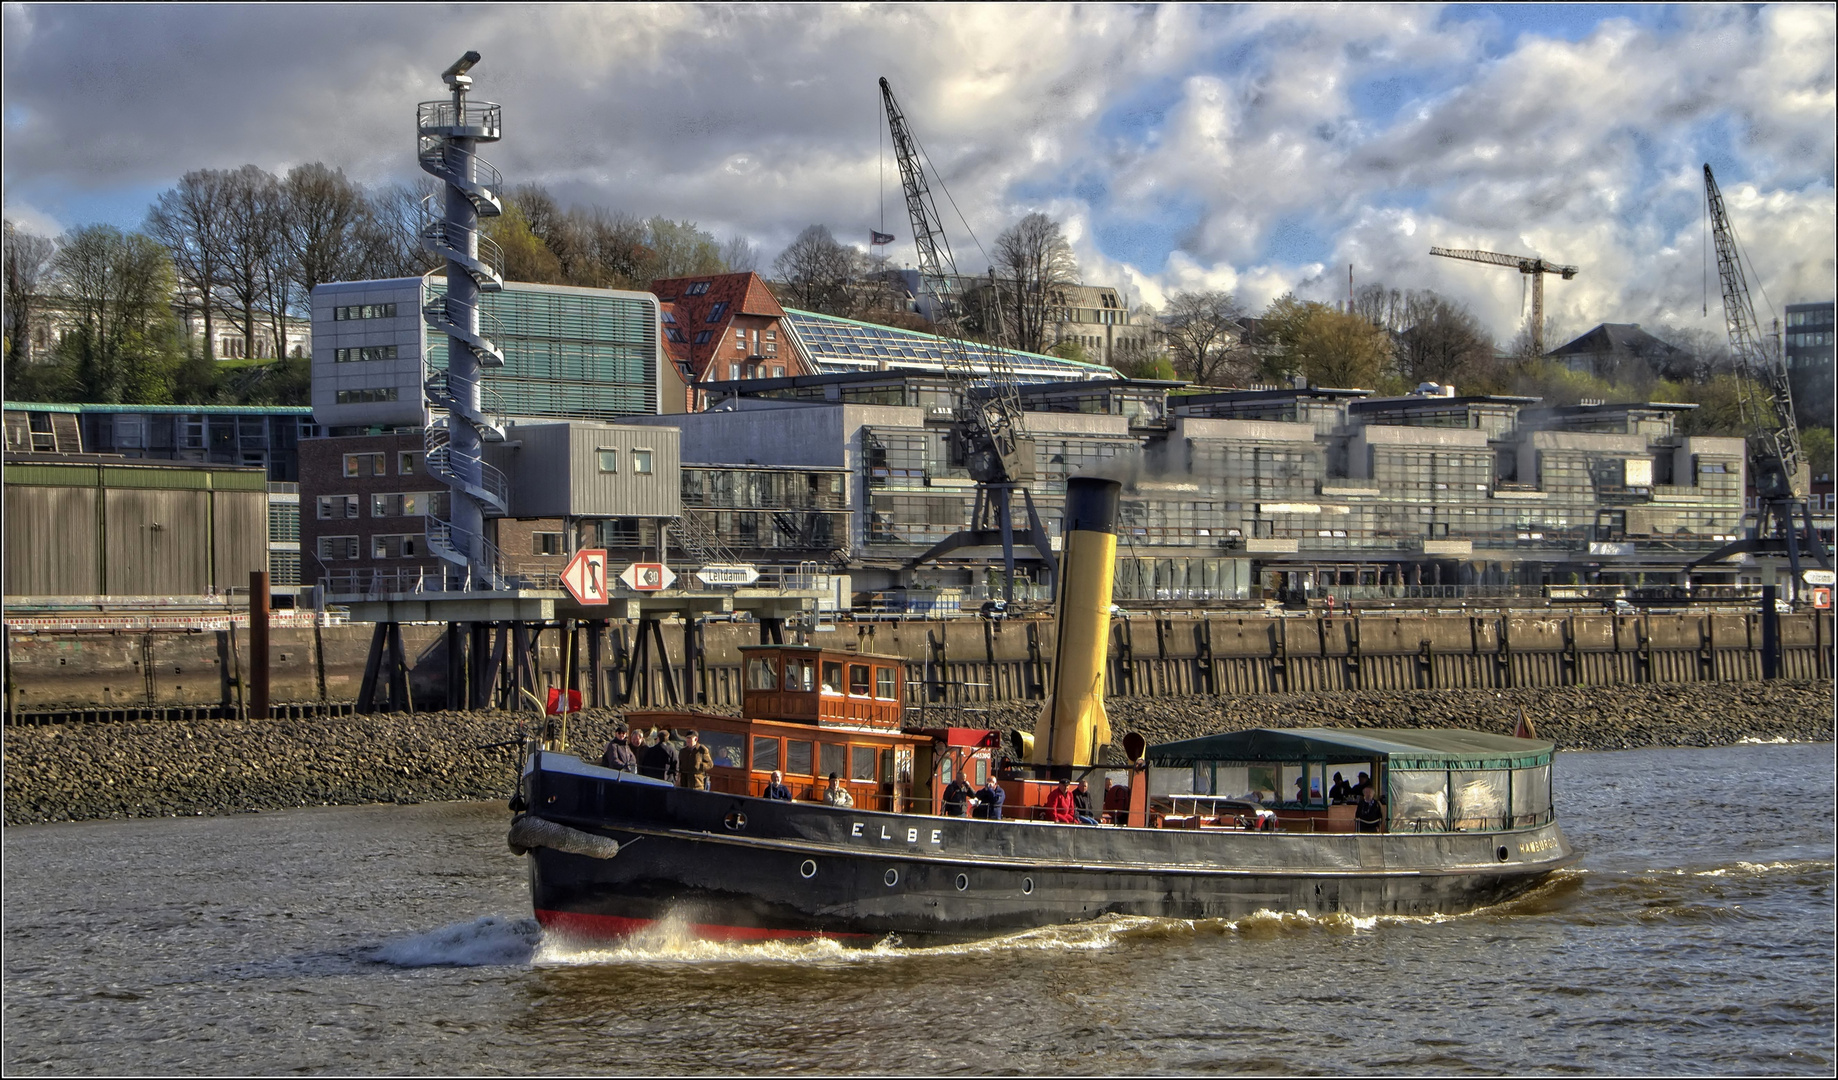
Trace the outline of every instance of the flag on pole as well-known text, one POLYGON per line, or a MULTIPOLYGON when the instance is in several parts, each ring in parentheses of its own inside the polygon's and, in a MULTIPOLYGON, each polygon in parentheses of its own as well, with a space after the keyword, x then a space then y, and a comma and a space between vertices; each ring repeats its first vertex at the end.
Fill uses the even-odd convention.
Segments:
POLYGON ((892 243, 896 239, 894 235, 880 232, 875 230, 871 230, 871 246, 879 246, 892 243))
POLYGON ((1537 737, 1532 724, 1525 715, 1524 709, 1521 705, 1518 709, 1518 723, 1514 732, 1514 738, 1533 739, 1537 737))
POLYGON ((546 712, 551 715, 558 715, 581 710, 583 698, 579 690, 569 689, 549 688, 546 712))

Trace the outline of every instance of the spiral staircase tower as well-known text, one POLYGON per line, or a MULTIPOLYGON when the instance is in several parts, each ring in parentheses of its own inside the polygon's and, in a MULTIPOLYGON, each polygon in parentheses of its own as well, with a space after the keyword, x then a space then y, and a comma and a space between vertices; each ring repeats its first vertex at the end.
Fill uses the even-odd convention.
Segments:
POLYGON ((424 287, 423 319, 430 330, 448 336, 447 370, 426 380, 427 403, 445 414, 432 419, 426 428, 426 467, 450 488, 448 518, 429 513, 426 532, 430 551, 447 563, 446 585, 449 590, 496 590, 504 587, 497 553, 484 534, 485 517, 503 515, 507 508, 506 477, 483 460, 483 445, 504 438, 504 420, 487 403, 481 380, 484 369, 503 366, 503 353, 484 333, 487 325, 480 308, 480 294, 502 290, 502 260, 495 244, 479 233, 479 218, 502 214, 500 173, 476 154, 477 145, 501 138, 501 106, 495 103, 467 101, 471 68, 481 57, 470 51, 442 75, 452 94, 448 99, 419 103, 417 120, 419 165, 445 184, 444 196, 428 200, 420 237, 425 248, 446 260, 444 296, 424 287))

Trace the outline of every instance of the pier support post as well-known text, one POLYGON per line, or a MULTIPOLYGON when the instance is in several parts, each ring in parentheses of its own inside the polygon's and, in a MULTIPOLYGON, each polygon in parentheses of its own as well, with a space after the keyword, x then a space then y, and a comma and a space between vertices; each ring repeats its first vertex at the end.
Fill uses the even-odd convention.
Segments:
POLYGON ((249 611, 250 633, 250 666, 251 686, 249 700, 249 716, 254 719, 265 719, 269 718, 271 669, 270 660, 270 612, 271 608, 270 575, 266 569, 250 572, 250 594, 249 611))

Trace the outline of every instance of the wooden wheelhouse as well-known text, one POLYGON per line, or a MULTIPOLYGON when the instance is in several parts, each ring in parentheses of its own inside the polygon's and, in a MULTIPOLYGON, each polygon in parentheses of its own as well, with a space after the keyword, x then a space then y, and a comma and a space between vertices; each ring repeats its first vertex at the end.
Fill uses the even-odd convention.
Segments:
POLYGON ((899 812, 912 808, 915 748, 930 745, 930 738, 901 732, 905 688, 903 658, 800 645, 743 645, 742 718, 701 713, 652 711, 628 713, 630 724, 696 730, 714 756, 711 790, 760 797, 778 769, 796 801, 821 802, 829 774, 836 773, 858 808, 899 812))

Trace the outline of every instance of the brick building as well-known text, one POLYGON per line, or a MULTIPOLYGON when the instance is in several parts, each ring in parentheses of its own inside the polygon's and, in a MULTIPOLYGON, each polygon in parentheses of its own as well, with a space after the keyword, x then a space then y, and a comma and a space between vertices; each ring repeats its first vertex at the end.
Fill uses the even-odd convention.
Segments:
MULTIPOLYGON (((663 347, 685 383, 692 385, 712 381, 755 378, 790 377, 809 373, 810 367, 781 323, 786 313, 763 280, 754 272, 662 279, 651 284, 661 306, 663 347)), ((693 388, 687 408, 696 408, 693 388)))

